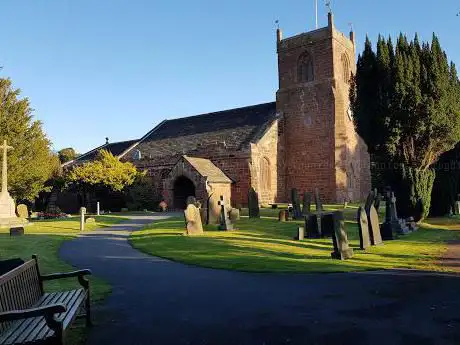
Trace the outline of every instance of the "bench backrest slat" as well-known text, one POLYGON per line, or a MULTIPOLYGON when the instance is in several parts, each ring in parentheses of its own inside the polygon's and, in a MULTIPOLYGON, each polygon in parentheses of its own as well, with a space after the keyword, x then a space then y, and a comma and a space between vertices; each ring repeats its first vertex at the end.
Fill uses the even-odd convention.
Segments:
MULTIPOLYGON (((43 294, 36 260, 32 259, 1 276, 0 277, 0 312, 15 310, 27 309, 33 306, 40 298, 43 294)), ((10 325, 8 323, 0 324, 0 333, 10 325)))

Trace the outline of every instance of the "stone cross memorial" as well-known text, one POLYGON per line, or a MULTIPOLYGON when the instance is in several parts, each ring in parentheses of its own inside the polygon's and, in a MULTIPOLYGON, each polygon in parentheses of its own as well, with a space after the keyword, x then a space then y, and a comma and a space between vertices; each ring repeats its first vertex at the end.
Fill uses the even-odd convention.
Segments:
POLYGON ((369 247, 371 246, 369 228, 369 224, 367 215, 365 210, 364 207, 360 206, 357 213, 357 220, 359 228, 360 246, 360 248, 364 250, 369 247))
POLYGON ((330 254, 333 259, 345 260, 351 258, 353 255, 353 249, 349 247, 349 246, 344 220, 343 213, 337 210, 334 214, 334 233, 332 237, 333 239, 333 243, 334 251, 330 254))
POLYGON ((184 211, 184 213, 186 224, 186 234, 189 235, 198 235, 203 234, 203 228, 199 209, 192 203, 190 203, 184 211))
POLYGON ((260 218, 260 213, 258 195, 254 188, 252 186, 249 190, 248 195, 249 218, 260 218))
POLYGON ((234 229, 232 224, 229 218, 227 210, 227 204, 224 200, 224 196, 220 196, 219 206, 221 207, 220 221, 219 230, 229 231, 234 229))
POLYGON ((298 192, 296 188, 293 188, 291 191, 291 200, 293 207, 293 218, 298 220, 303 218, 302 215, 300 204, 300 200, 298 192))

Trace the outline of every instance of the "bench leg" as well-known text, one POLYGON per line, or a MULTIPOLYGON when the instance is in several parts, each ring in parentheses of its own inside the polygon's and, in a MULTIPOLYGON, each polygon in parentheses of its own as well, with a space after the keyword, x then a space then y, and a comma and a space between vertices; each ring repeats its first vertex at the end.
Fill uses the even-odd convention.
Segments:
POLYGON ((87 293, 87 297, 85 301, 86 319, 86 325, 87 327, 91 327, 92 326, 91 315, 90 295, 90 292, 88 288, 87 293))

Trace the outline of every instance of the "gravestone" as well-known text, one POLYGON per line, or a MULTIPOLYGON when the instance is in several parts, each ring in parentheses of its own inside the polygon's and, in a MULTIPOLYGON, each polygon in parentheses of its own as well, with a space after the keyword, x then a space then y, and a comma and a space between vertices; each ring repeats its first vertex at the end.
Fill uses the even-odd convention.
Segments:
POLYGON ((296 219, 302 219, 302 214, 300 204, 300 200, 297 189, 293 188, 291 191, 291 199, 293 207, 293 218, 296 219))
POLYGON ((460 201, 456 201, 454 205, 454 214, 456 215, 460 215, 460 201))
POLYGON ((365 209, 361 205, 358 209, 357 216, 357 220, 359 228, 360 246, 360 248, 364 250, 370 246, 371 246, 370 237, 369 224, 367 215, 365 209))
POLYGON ((80 231, 84 231, 85 225, 85 219, 86 209, 85 207, 81 207, 80 210, 80 231))
POLYGON ((392 220, 392 211, 391 196, 391 192, 387 191, 387 193, 385 197, 385 220, 383 224, 381 226, 381 236, 383 240, 393 240, 394 238, 394 228, 397 224, 392 220))
POLYGON ((285 210, 280 210, 278 216, 278 221, 281 222, 286 222, 286 214, 285 210))
POLYGON ((293 238, 296 240, 303 240, 305 236, 304 227, 298 227, 296 236, 293 238))
POLYGON ((377 212, 379 212, 379 210, 381 202, 382 197, 380 193, 379 195, 377 188, 375 188, 374 191, 374 198, 375 196, 374 205, 375 209, 376 207, 377 212))
POLYGON ((353 255, 353 249, 349 247, 349 245, 344 220, 343 213, 339 211, 335 211, 333 216, 334 220, 334 232, 332 237, 333 239, 333 243, 334 251, 330 254, 333 259, 345 260, 351 258, 353 255))
POLYGON ((371 206, 374 204, 375 196, 374 198, 374 193, 372 190, 368 195, 365 204, 365 209, 369 219, 369 214, 371 206))
POLYGON ((220 220, 219 230, 229 231, 234 229, 232 224, 228 216, 227 208, 228 206, 223 196, 220 196, 219 206, 221 207, 220 220))
POLYGON ((382 237, 381 238, 379 219, 377 212, 373 204, 371 203, 370 209, 368 214, 370 241, 372 245, 378 245, 383 244, 382 237))
POLYGON ((20 236, 24 235, 24 227, 18 226, 16 227, 14 227, 10 228, 10 236, 20 236))
POLYGON ((207 220, 206 224, 210 224, 215 225, 220 223, 220 214, 219 199, 218 194, 214 193, 209 196, 209 197, 207 201, 207 220))
POLYGON ((410 230, 403 219, 399 219, 397 215, 397 209, 396 202, 397 200, 395 196, 394 192, 391 192, 390 203, 390 219, 392 227, 394 233, 396 233, 400 235, 404 235, 410 233, 410 230))
POLYGON ((321 236, 320 230, 318 224, 318 215, 316 214, 311 214, 307 216, 305 216, 305 224, 306 234, 307 238, 320 238, 321 236))
POLYGON ((91 217, 90 217, 86 219, 85 222, 87 224, 95 223, 96 222, 95 218, 91 217))
POLYGON ((200 215, 200 216, 202 224, 207 224, 207 208, 201 208, 199 209, 200 215))
POLYGON ((188 196, 186 200, 186 205, 187 207, 190 203, 191 204, 195 205, 198 209, 200 207, 197 207, 197 201, 195 197, 193 196, 188 196))
POLYGON ((319 215, 318 216, 321 222, 320 231, 320 237, 330 237, 333 235, 334 231, 334 214, 333 212, 329 212, 327 213, 323 213, 319 215))
POLYGON ((192 203, 193 204, 188 204, 186 209, 184 210, 184 214, 186 225, 186 234, 189 235, 198 235, 203 234, 203 227, 202 225, 200 213, 198 208, 192 203))
POLYGON ((19 218, 26 219, 29 217, 28 209, 26 205, 24 204, 19 204, 17 207, 17 214, 19 218))
POLYGON ((260 218, 260 212, 259 205, 258 194, 252 186, 249 190, 248 195, 249 218, 260 218))
POLYGON ((414 217, 409 217, 406 222, 407 225, 410 231, 413 232, 418 230, 418 228, 415 221, 414 217))
POLYGON ((240 220, 240 213, 239 209, 235 208, 232 208, 229 213, 230 222, 235 223, 240 220))
POLYGON ((319 189, 317 188, 315 188, 315 198, 316 212, 320 212, 324 210, 323 209, 322 203, 320 199, 319 189))
POLYGON ((310 214, 311 212, 311 193, 305 192, 304 192, 303 196, 302 215, 306 216, 310 214))
POLYGON ((99 216, 100 214, 100 204, 99 200, 96 204, 96 215, 99 216))

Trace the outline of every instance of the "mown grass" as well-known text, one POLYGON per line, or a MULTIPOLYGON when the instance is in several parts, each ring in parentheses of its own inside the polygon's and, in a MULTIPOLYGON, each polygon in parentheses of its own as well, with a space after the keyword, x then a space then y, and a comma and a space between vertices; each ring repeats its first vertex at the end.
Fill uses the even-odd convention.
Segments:
MULTIPOLYGON (((275 209, 261 209, 262 219, 251 219, 244 217, 236 224, 237 230, 230 232, 218 231, 216 226, 206 226, 204 235, 192 237, 184 236, 184 222, 182 218, 176 218, 154 223, 142 231, 133 233, 130 240, 134 247, 149 254, 189 264, 213 268, 258 272, 342 272, 399 268, 440 271, 448 270, 439 264, 439 259, 446 249, 446 241, 460 239, 460 220, 444 218, 429 220, 421 225, 420 230, 393 241, 386 241, 384 245, 373 247, 365 251, 359 249, 358 227, 355 219, 358 206, 353 206, 345 209, 346 225, 349 241, 356 254, 350 260, 340 261, 331 259, 332 239, 306 239, 302 241, 293 240, 297 227, 303 223, 295 221, 280 223, 275 216, 280 211, 275 209)), ((328 205, 325 209, 340 209, 343 205, 328 205)))
MULTIPOLYGON (((80 233, 78 217, 73 217, 68 219, 33 221, 33 225, 25 227, 25 236, 14 237, 10 237, 8 233, 8 229, 0 229, 0 260, 19 257, 26 261, 30 259, 33 253, 38 255, 40 270, 42 274, 61 272, 65 272, 75 270, 72 266, 62 261, 58 255, 59 248, 64 241, 72 239, 80 233)), ((93 303, 101 300, 110 293, 111 289, 110 285, 101 279, 90 275, 91 299, 93 303)), ((80 287, 76 278, 56 280, 45 283, 45 290, 48 292, 72 289, 78 287, 80 287)), ((95 223, 86 224, 85 231, 93 230, 97 228, 109 226, 124 220, 126 218, 107 216, 97 216, 95 223)), ((85 333, 84 328, 79 324, 77 328, 70 333, 67 340, 69 344, 79 344, 83 342, 85 333)))

